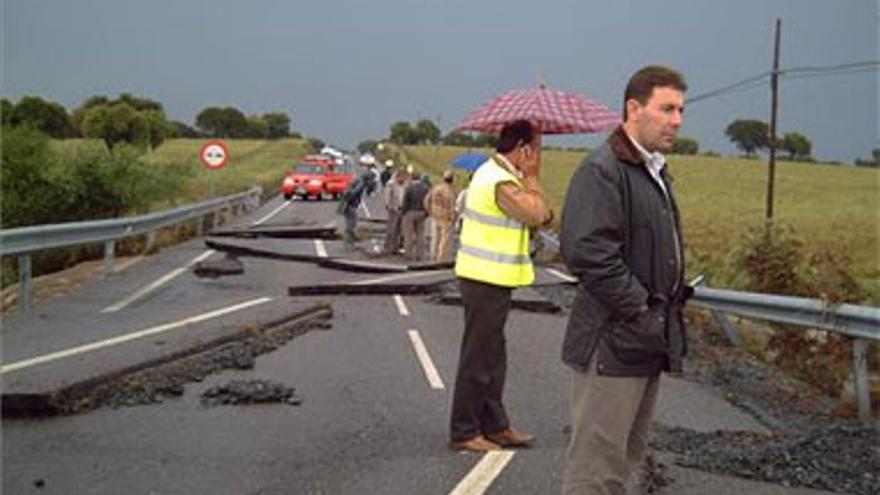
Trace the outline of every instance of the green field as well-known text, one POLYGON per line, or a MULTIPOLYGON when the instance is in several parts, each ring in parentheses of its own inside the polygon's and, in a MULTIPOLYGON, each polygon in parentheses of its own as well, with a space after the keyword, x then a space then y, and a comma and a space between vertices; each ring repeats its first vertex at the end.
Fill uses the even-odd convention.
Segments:
MULTIPOLYGON (((269 141, 259 140, 226 140, 230 155, 230 161, 223 169, 213 171, 203 168, 198 159, 198 152, 204 140, 196 139, 172 139, 165 142, 154 151, 148 152, 145 156, 146 161, 176 171, 187 184, 185 197, 176 199, 174 203, 179 204, 206 199, 211 196, 212 187, 216 196, 231 194, 243 191, 255 184, 262 185, 267 192, 277 189, 285 171, 292 169, 298 159, 312 150, 303 140, 287 139, 269 141)), ((103 148, 103 142, 95 140, 68 140, 64 141, 53 141, 53 146, 62 152, 94 147, 103 148)), ((161 208, 165 205, 156 205, 161 208)))
MULTIPOLYGON (((790 162, 778 162, 776 177, 774 215, 776 219, 793 227, 809 252, 824 248, 845 253, 853 260, 852 272, 868 292, 872 305, 880 303, 880 170, 790 162)), ((670 169, 681 210, 684 233, 690 259, 689 271, 717 273, 708 281, 722 286, 735 286, 733 276, 719 267, 730 262, 729 255, 749 227, 763 225, 767 168, 766 161, 693 156, 670 156, 670 169)), ((559 151, 544 151, 541 181, 556 211, 560 209, 571 176, 583 158, 583 153, 559 151)), ((464 148, 440 146, 411 146, 404 150, 405 155, 417 166, 436 176, 442 172, 453 157, 468 150, 464 148)), ((463 184, 465 174, 458 172, 457 184, 463 184)))

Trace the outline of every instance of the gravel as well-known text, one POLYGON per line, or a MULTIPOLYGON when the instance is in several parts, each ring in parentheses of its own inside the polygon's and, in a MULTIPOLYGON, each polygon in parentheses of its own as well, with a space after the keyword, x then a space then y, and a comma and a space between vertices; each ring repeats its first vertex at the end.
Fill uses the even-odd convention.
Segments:
MULTIPOLYGON (((53 406, 58 414, 82 413, 99 407, 113 407, 134 406, 158 403, 169 397, 178 397, 184 394, 186 383, 201 382, 209 376, 228 369, 243 370, 253 369, 257 356, 271 352, 284 345, 294 338, 314 329, 329 329, 330 323, 311 320, 262 331, 247 332, 242 339, 235 341, 188 356, 153 366, 143 370, 125 374, 114 379, 104 381, 97 385, 67 390, 53 399, 53 406)), ((251 390, 257 398, 267 392, 252 388, 240 387, 229 393, 239 393, 251 390)))
POLYGON ((278 383, 265 380, 253 379, 255 380, 233 380, 225 384, 209 388, 202 394, 201 404, 207 407, 222 405, 232 405, 278 403, 285 403, 291 405, 301 405, 302 399, 294 395, 295 389, 278 383))
POLYGON ((656 449, 671 452, 677 455, 674 462, 678 465, 712 472, 777 483, 786 486, 798 486, 861 495, 875 495, 880 493, 880 432, 873 426, 852 421, 824 426, 818 426, 796 434, 792 433, 763 434, 759 433, 719 431, 708 433, 655 425, 655 436, 651 446, 656 449))

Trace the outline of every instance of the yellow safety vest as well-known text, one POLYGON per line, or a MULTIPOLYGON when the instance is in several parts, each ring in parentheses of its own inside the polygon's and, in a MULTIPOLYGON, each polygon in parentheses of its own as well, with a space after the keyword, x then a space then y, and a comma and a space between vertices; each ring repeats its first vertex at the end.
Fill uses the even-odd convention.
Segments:
POLYGON ((495 196, 496 186, 502 182, 512 182, 522 188, 520 180, 491 158, 480 166, 474 175, 468 188, 460 238, 460 246, 456 255, 455 274, 459 277, 480 281, 499 286, 513 287, 529 285, 534 281, 534 272, 528 249, 529 245, 529 230, 525 224, 506 215, 497 205, 495 196))

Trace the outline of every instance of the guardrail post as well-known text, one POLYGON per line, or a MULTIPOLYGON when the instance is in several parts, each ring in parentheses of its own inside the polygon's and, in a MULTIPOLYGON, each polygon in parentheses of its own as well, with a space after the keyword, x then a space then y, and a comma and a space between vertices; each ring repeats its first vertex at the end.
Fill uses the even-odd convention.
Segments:
POLYGON ((864 339, 856 338, 853 341, 853 368, 854 388, 857 404, 858 415, 861 420, 866 421, 871 419, 870 389, 868 381, 867 354, 868 341, 864 339))
POLYGON ((197 237, 202 237, 204 234, 204 223, 205 219, 203 215, 197 215, 194 220, 195 220, 195 231, 197 237))
POLYGON ((713 317, 716 322, 721 328, 725 335, 729 343, 738 348, 742 348, 742 342, 736 329, 734 324, 732 324, 728 318, 726 313, 716 310, 710 310, 713 317))
POLYGON ((104 242, 104 277, 108 277, 110 275, 114 272, 115 242, 115 240, 109 240, 104 242))
POLYGON ((31 316, 33 312, 33 298, 31 268, 31 259, 29 253, 18 254, 19 288, 19 302, 20 314, 26 318, 31 316))
POLYGON ((155 230, 148 232, 146 237, 146 241, 144 251, 145 254, 150 254, 155 250, 156 244, 156 237, 157 235, 155 230))

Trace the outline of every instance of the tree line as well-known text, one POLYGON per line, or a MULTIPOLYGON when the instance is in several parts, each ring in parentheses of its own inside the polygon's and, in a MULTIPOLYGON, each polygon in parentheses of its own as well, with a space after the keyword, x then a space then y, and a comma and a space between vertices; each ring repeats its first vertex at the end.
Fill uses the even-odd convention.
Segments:
POLYGON ((155 100, 135 96, 129 93, 123 93, 114 99, 101 95, 91 96, 71 112, 59 103, 45 100, 37 96, 24 96, 16 104, 4 98, 0 102, 0 115, 4 127, 30 127, 54 139, 83 138, 101 139, 111 151, 117 144, 124 142, 142 149, 155 149, 166 139, 175 137, 190 138, 233 138, 276 139, 286 137, 302 137, 297 133, 291 131, 291 119, 285 112, 270 112, 259 115, 246 115, 235 107, 208 107, 199 112, 193 126, 168 118, 161 103, 155 100))

